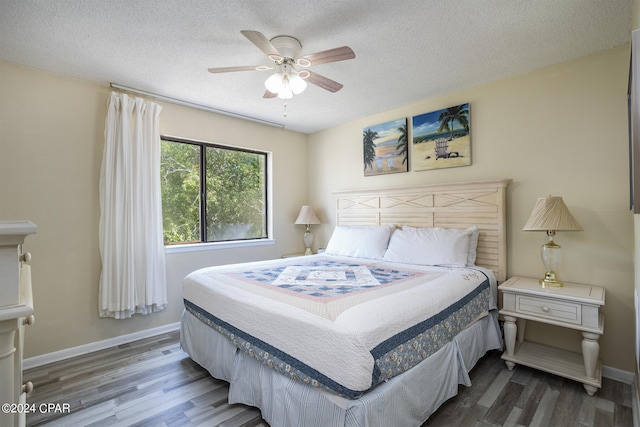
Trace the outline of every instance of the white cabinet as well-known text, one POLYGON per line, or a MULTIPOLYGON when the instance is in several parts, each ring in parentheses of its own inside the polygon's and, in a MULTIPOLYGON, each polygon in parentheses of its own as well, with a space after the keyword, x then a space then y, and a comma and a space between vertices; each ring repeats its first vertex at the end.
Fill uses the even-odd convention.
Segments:
POLYGON ((17 405, 26 401, 26 394, 31 390, 32 384, 22 384, 22 367, 24 326, 34 322, 31 282, 31 272, 30 267, 27 263, 30 259, 30 254, 22 252, 22 244, 27 236, 36 232, 36 226, 29 221, 17 221, 7 222, 0 221, 0 403, 9 405, 8 411, 4 410, 0 412, 0 426, 25 426, 25 413, 18 410, 17 405))
POLYGON ((565 283, 563 287, 541 287, 537 279, 513 277, 498 287, 503 293, 503 307, 500 311, 505 320, 504 329, 506 350, 502 356, 510 370, 518 363, 581 382, 589 395, 593 395, 601 386, 602 381, 601 364, 599 357, 599 339, 604 327, 604 317, 600 310, 605 300, 605 291, 603 287, 565 283), (582 332, 582 354, 571 352, 524 340, 525 329, 527 320, 540 322, 578 330, 582 332))

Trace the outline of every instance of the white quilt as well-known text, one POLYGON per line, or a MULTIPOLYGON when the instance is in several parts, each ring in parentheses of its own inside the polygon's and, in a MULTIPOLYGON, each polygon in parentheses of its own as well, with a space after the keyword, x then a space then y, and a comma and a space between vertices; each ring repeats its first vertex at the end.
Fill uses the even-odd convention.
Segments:
POLYGON ((241 350, 288 376, 351 398, 357 397, 373 386, 411 368, 447 343, 460 331, 496 307, 496 284, 492 272, 481 268, 450 268, 428 267, 325 255, 311 256, 207 268, 190 273, 184 280, 184 298, 187 309, 226 336, 241 350))

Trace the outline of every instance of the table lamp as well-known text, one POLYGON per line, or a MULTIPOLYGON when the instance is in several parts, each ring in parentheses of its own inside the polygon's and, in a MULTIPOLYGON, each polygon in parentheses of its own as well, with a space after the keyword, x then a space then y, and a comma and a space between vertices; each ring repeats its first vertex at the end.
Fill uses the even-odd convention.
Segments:
POLYGON ((299 214, 296 220, 295 219, 295 224, 301 224, 306 225, 306 230, 303 239, 305 247, 304 255, 312 255, 311 247, 313 242, 313 235, 310 231, 310 224, 321 224, 314 211, 312 207, 308 205, 302 206, 299 214))
POLYGON ((556 273, 562 258, 562 248, 552 240, 556 231, 581 231, 583 229, 570 212, 560 196, 550 196, 542 198, 538 198, 532 213, 522 231, 546 231, 549 240, 541 247, 541 257, 546 270, 545 277, 538 282, 543 287, 560 287, 564 284, 557 278, 556 273))

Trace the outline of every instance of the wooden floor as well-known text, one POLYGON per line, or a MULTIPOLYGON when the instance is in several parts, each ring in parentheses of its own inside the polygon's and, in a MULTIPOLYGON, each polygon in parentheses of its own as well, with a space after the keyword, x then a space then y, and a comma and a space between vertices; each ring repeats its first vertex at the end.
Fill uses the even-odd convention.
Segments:
MULTIPOLYGON (((25 380, 33 382, 35 388, 28 400, 28 404, 61 404, 49 410, 27 415, 27 426, 220 426, 235 427, 268 426, 257 409, 241 405, 228 405, 227 400, 228 386, 225 382, 213 379, 206 371, 196 364, 180 349, 178 331, 31 369, 25 372, 25 380)), ((592 397, 588 396, 580 384, 520 366, 512 371, 507 370, 496 350, 483 358, 471 373, 473 387, 460 386, 459 395, 446 402, 423 426, 487 427, 492 426, 539 426, 544 427, 633 426, 631 386, 603 378, 603 388, 592 397)))

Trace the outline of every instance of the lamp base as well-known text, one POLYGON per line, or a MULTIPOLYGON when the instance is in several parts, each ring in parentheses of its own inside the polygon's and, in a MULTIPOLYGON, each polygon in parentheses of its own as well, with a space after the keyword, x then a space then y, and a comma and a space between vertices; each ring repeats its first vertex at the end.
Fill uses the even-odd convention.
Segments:
POLYGON ((557 244, 553 241, 553 237, 555 234, 555 230, 550 230, 546 232, 549 239, 547 243, 542 246, 541 251, 541 256, 546 272, 544 278, 539 281, 539 282, 542 287, 562 287, 563 283, 557 279, 555 271, 558 269, 562 258, 562 251, 561 246, 557 244))
POLYGON ((544 288, 545 287, 561 287, 563 286, 563 282, 557 279, 555 272, 551 271, 547 271, 544 278, 539 280, 539 284, 544 288))
POLYGON ((305 250, 304 255, 312 255, 313 253, 311 249, 311 248, 313 241, 314 236, 313 235, 310 231, 309 229, 309 225, 307 225, 307 228, 305 233, 304 234, 303 239, 305 247, 305 250))

